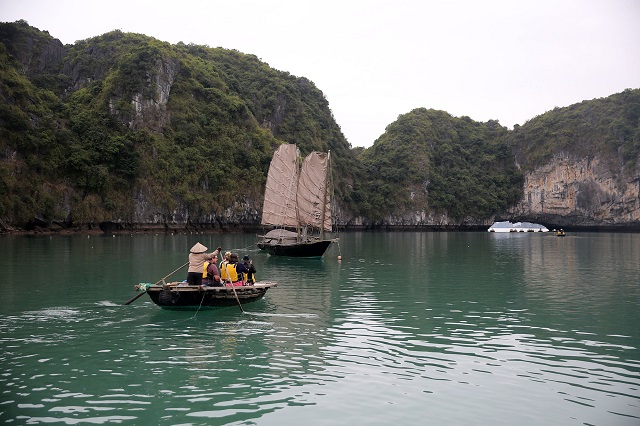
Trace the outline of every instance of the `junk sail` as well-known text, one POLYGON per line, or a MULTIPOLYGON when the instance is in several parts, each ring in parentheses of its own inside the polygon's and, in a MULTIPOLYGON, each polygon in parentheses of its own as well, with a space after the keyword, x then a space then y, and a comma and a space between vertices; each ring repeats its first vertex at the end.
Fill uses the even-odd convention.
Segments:
POLYGON ((298 224, 296 214, 296 196, 298 177, 298 165, 297 159, 298 155, 296 145, 288 144, 282 144, 275 152, 271 162, 267 178, 263 208, 262 225, 270 225, 280 227, 291 227, 296 228, 298 224))
POLYGON ((327 231, 331 231, 330 196, 327 185, 328 155, 316 152, 312 152, 304 160, 298 183, 297 194, 298 217, 300 224, 309 226, 327 231))

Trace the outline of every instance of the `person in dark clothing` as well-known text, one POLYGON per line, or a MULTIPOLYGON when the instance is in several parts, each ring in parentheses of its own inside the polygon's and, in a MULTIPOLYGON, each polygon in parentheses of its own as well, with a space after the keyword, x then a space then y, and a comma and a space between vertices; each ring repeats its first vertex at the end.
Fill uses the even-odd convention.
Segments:
POLYGON ((245 282, 247 285, 251 285, 255 283, 256 279, 255 274, 257 272, 256 269, 248 255, 243 256, 243 263, 245 267, 246 267, 248 271, 245 276, 245 282))

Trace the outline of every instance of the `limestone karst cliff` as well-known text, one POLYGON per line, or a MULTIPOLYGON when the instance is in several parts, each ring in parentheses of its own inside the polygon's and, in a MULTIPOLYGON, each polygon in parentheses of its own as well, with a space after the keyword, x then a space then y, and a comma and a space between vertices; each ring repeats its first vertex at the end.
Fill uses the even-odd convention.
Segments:
POLYGON ((537 221, 554 226, 588 229, 640 229, 640 90, 629 90, 604 98, 587 101, 547 112, 514 129, 510 139, 516 161, 524 174, 523 197, 516 205, 508 209, 502 217, 520 220, 537 221))
POLYGON ((615 176, 600 157, 575 159, 565 155, 556 155, 550 162, 525 174, 524 197, 516 206, 508 210, 508 214, 515 219, 554 224, 559 227, 588 228, 640 228, 640 175, 626 179, 615 176))

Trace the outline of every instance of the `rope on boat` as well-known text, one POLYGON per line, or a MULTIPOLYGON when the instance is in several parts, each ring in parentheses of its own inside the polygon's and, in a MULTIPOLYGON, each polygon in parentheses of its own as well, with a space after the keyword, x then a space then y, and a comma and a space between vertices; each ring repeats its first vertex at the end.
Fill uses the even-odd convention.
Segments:
POLYGON ((195 319, 195 318, 197 314, 200 310, 202 306, 206 293, 207 292, 203 291, 201 292, 203 293, 201 301, 198 308, 194 314, 190 319, 195 319))

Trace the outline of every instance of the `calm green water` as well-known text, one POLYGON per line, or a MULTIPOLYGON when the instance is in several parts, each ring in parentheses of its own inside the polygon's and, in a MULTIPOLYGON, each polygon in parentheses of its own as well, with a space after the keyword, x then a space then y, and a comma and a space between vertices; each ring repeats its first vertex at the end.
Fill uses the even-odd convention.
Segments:
MULTIPOLYGON (((272 257, 255 250, 253 235, 184 235, 0 237, 0 424, 74 424, 189 425, 247 424, 268 425, 428 425, 640 425, 640 234, 583 233, 560 238, 550 234, 492 234, 480 233, 345 233, 322 260, 296 260, 272 257), (126 306, 121 305, 134 295, 133 284, 156 281, 186 262, 188 248, 196 242, 252 255, 260 279, 279 281, 263 300, 244 306, 246 314, 234 307, 198 312, 173 312, 160 309, 145 296, 126 306)), ((175 278, 187 278, 184 269, 175 278)))

